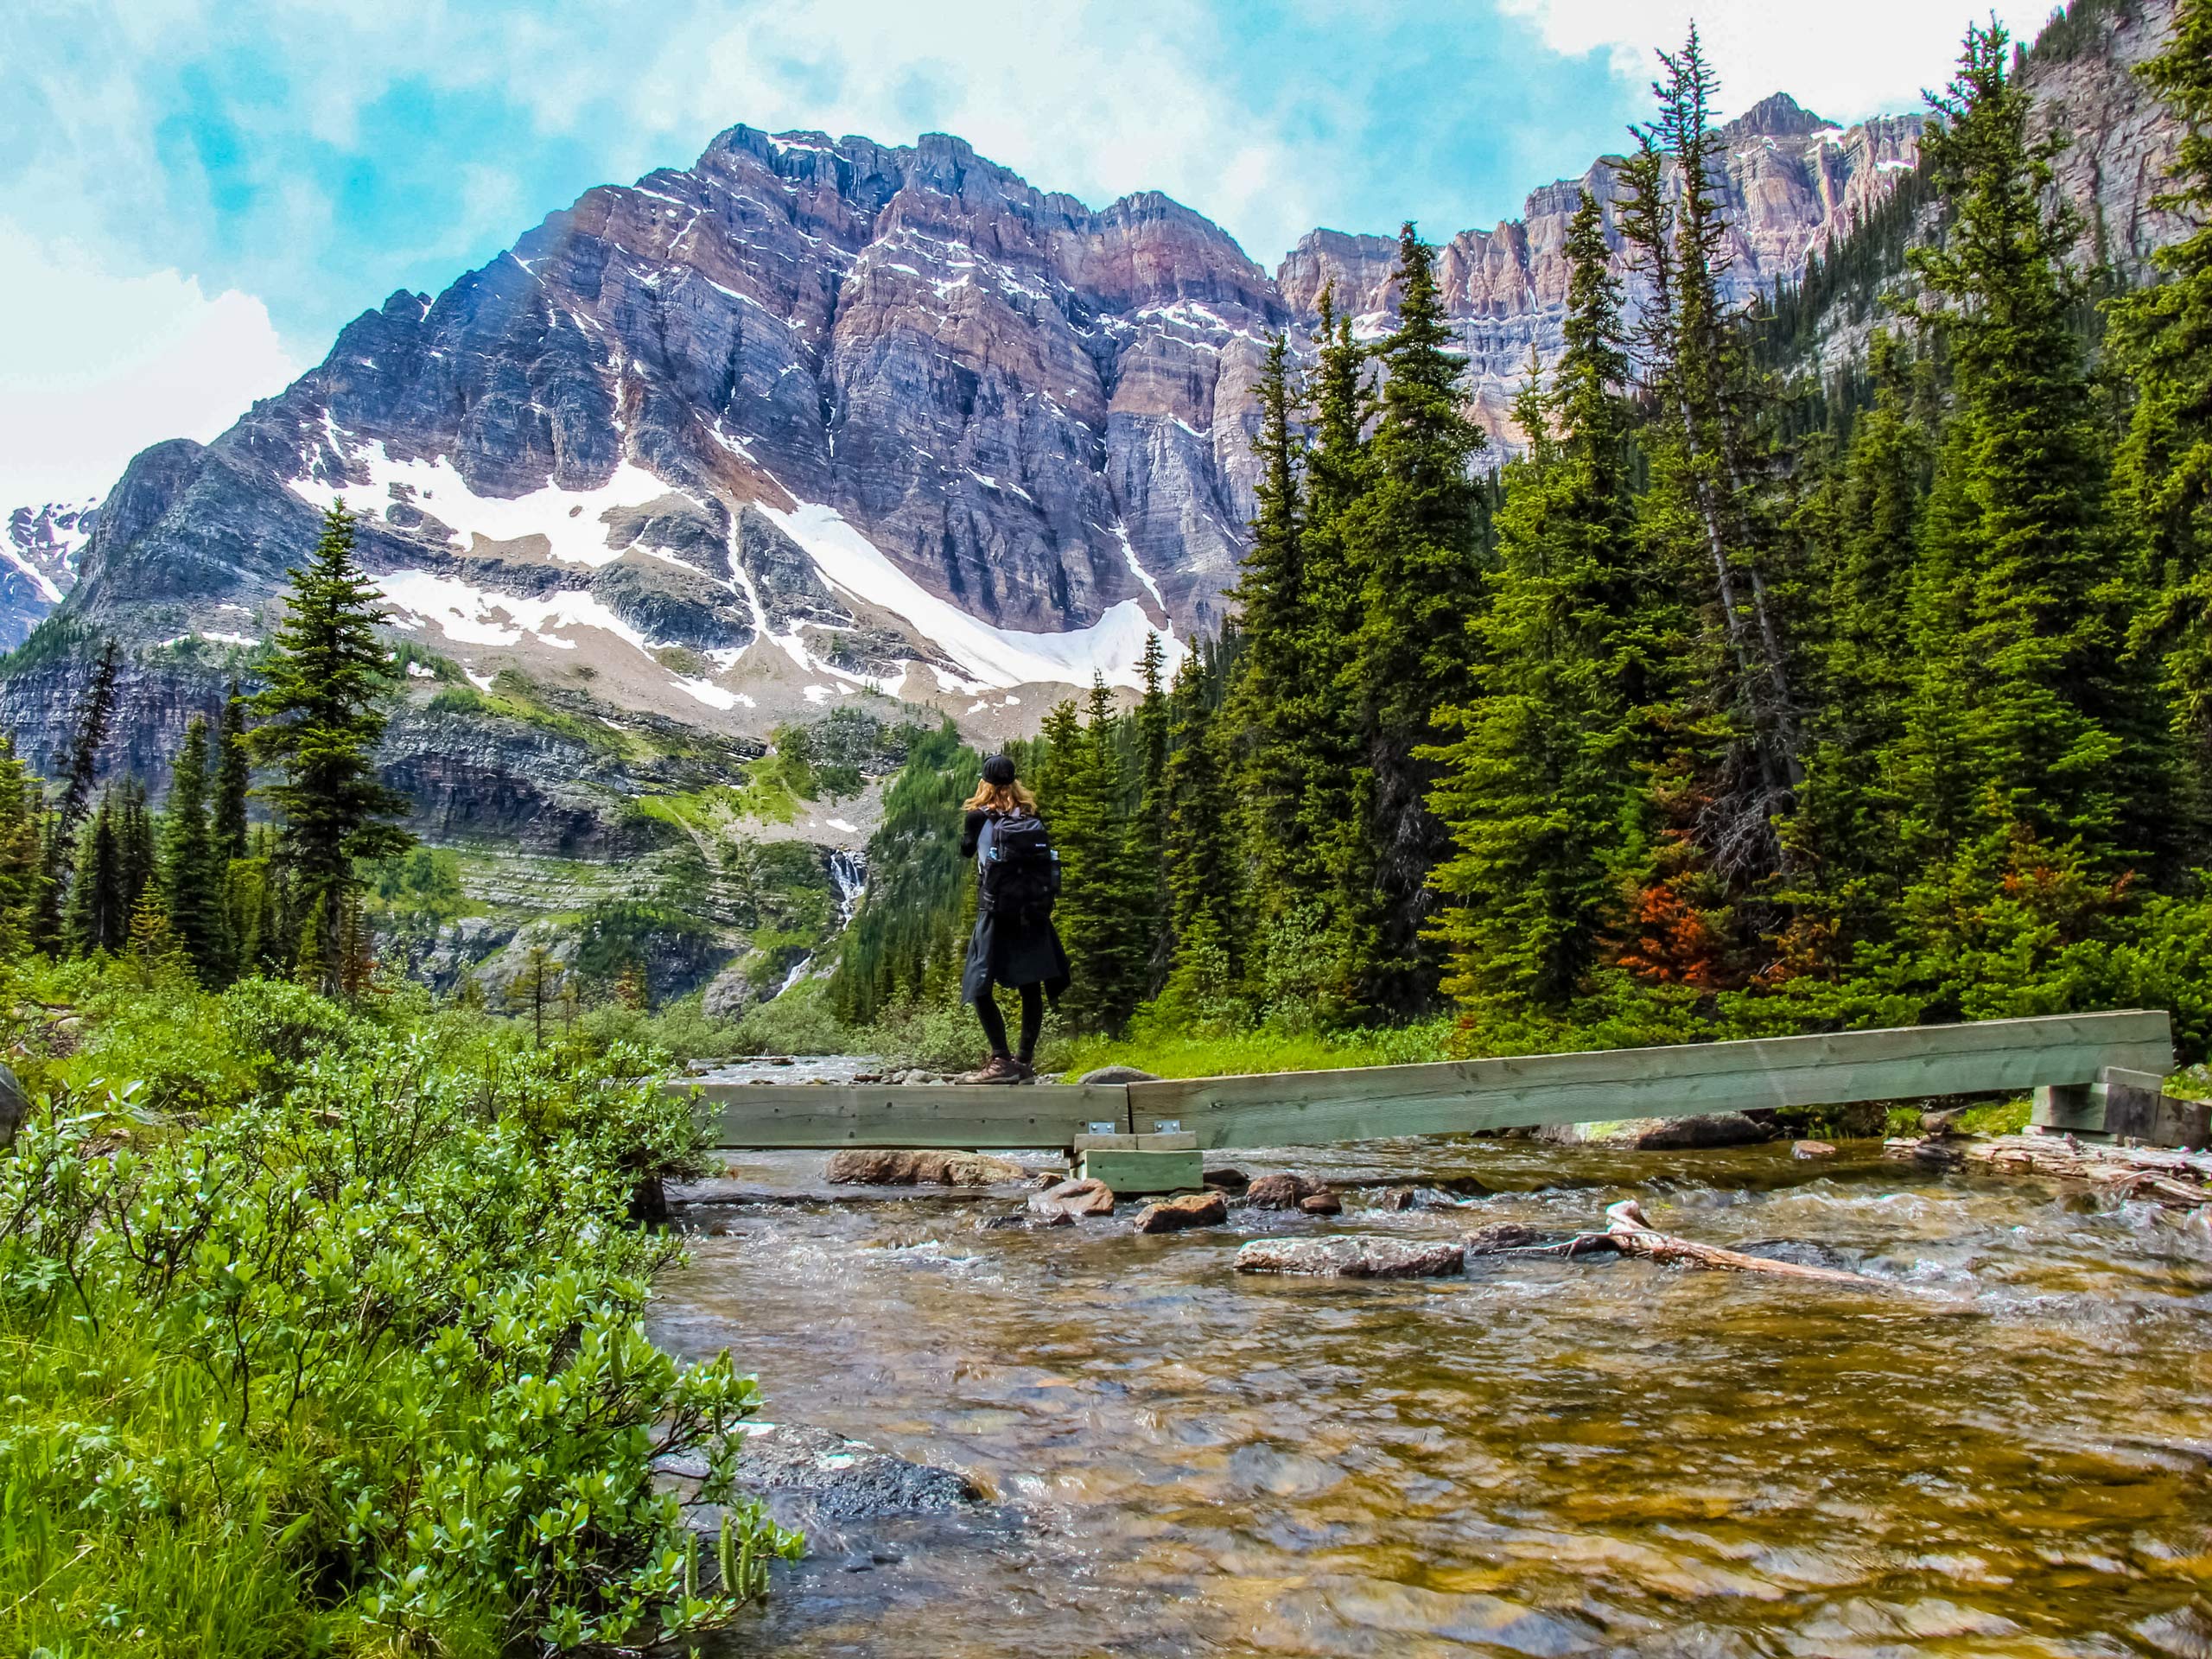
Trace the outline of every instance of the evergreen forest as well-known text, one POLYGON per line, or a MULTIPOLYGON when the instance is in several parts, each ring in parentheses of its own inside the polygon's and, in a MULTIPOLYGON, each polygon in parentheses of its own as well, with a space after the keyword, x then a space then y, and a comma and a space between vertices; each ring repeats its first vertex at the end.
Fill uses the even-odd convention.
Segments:
MULTIPOLYGON (((2158 255, 2156 280, 2126 289, 2095 264, 2052 183, 2056 141, 2034 136, 2017 48, 1998 23, 1970 29, 1948 89, 1933 99, 1919 170, 1797 284, 1745 308, 1726 302, 1715 72, 1694 32, 1662 68, 1610 205, 1583 197, 1568 235, 1563 355, 1521 391, 1510 457, 1469 421, 1433 250, 1408 225, 1398 249, 1395 330, 1366 342, 1326 296, 1311 351, 1277 338, 1259 389, 1258 502, 1234 627, 1189 652, 1169 680, 1155 641, 1133 711, 1103 689, 1055 709, 1016 759, 1037 789, 1067 871, 1058 921, 1077 968, 1066 1028, 1122 1037, 1445 1027, 1440 1050, 1480 1055, 2136 1006, 2168 1007, 2191 1055, 2212 1038, 2212 4, 2190 0, 2164 54, 2141 67, 2185 135, 2162 203, 2196 228, 2158 255), (1862 359, 1825 375, 1804 366, 1806 345, 1840 309, 1874 317, 1862 359)), ((898 780, 831 996, 849 1024, 951 998, 973 901, 948 840, 975 761, 947 730, 898 780)))

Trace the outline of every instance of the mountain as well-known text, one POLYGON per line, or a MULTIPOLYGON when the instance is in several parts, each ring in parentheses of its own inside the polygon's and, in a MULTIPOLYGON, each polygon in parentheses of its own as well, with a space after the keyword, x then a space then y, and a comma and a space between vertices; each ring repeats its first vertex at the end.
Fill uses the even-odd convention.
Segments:
POLYGON ((88 500, 16 508, 9 515, 5 539, 0 544, 0 645, 10 649, 21 644, 34 626, 59 603, 76 582, 80 556, 90 539, 98 518, 98 498, 88 500))
MULTIPOLYGON (((1393 238, 1314 231, 1268 276, 1204 216, 1154 192, 1097 208, 1039 189, 942 134, 906 146, 733 126, 690 166, 591 191, 435 296, 398 292, 345 327, 326 360, 207 445, 175 439, 140 454, 97 508, 16 513, 1 630, 57 601, 65 630, 0 680, 0 718, 43 763, 65 739, 86 652, 68 644, 111 632, 137 648, 143 678, 125 688, 123 753, 156 756, 268 634, 286 578, 334 497, 360 514, 362 550, 417 658, 419 706, 445 686, 508 687, 505 709, 555 712, 537 730, 690 728, 741 745, 779 724, 882 696, 949 713, 982 740, 1030 728, 1049 701, 1098 674, 1125 686, 1148 630, 1179 642, 1224 622, 1252 504, 1251 391, 1268 334, 1310 330, 1325 287, 1374 335, 1389 327, 1393 238)), ((1777 93, 1724 128, 1735 297, 1792 276, 1915 167, 1919 117, 1837 125, 1777 93)), ((2075 133, 2063 182, 2125 261, 2167 234, 2144 207, 2173 137, 2126 68, 2156 42, 2170 0, 2084 0, 2068 49, 2031 61, 2045 118, 2075 133)), ((1521 219, 1450 238, 1440 269, 1470 357, 1476 408, 1495 431, 1529 363, 1557 349, 1565 224, 1581 188, 1612 201, 1618 157, 1532 193, 1521 219)), ((519 822, 586 773, 549 760, 504 818, 519 822)), ((603 779, 608 800, 646 786, 618 766, 603 779)))

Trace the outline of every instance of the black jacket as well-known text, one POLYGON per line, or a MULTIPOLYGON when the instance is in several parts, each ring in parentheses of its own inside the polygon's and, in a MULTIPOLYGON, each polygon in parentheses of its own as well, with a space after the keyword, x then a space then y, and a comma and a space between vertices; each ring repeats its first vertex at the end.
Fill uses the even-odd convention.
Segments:
MULTIPOLYGON (((969 944, 963 979, 962 999, 973 1002, 993 983, 1012 986, 1042 983, 1047 995, 1056 1000, 1069 984, 1071 965, 1049 916, 1034 924, 981 910, 969 944)), ((974 859, 987 814, 979 809, 967 812, 960 846, 963 857, 974 859)))

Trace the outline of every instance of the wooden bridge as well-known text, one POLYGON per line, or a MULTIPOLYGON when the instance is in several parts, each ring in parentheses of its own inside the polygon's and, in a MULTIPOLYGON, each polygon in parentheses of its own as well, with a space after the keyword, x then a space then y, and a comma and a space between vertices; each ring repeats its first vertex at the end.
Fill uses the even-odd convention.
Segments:
POLYGON ((2036 1090, 2037 1122, 2088 1135, 2119 1133, 2171 1144, 2203 1136, 2204 1110, 2158 1092, 2174 1060, 2169 1019, 2164 1011, 2120 1011, 1649 1048, 1107 1085, 1033 1086, 683 1084, 720 1113, 719 1145, 729 1148, 947 1147, 965 1149, 1066 1147, 1093 1135, 1167 1135, 1203 1150, 1312 1144, 1567 1123, 2036 1090))

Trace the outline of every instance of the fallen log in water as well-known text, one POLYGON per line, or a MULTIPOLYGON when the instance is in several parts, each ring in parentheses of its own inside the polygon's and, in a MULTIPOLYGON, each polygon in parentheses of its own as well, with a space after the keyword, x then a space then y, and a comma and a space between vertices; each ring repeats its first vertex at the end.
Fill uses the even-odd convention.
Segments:
POLYGON ((1971 1143, 1961 1150, 1966 1162, 1996 1172, 2024 1173, 2084 1182, 2126 1198, 2139 1198, 2173 1207, 2190 1208, 2212 1202, 2212 1154, 2100 1145, 2079 1141, 2071 1135, 2019 1135, 1971 1143))
POLYGON ((1650 1226, 1636 1199, 1618 1201, 1607 1208, 1608 1229, 1603 1233, 1584 1233, 1556 1244, 1506 1249, 1499 1254, 1540 1254, 1571 1256, 1609 1251, 1679 1266, 1751 1273, 1888 1289, 1890 1282, 1844 1270, 1781 1261, 1700 1243, 1658 1231, 1650 1226))

